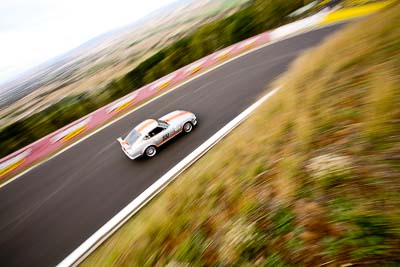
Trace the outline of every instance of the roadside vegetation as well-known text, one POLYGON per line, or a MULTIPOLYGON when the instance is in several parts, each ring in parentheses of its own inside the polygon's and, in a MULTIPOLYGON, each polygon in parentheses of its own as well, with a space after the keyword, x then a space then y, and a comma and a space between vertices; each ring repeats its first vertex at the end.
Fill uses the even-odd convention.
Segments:
POLYGON ((295 19, 287 15, 312 0, 255 0, 238 12, 224 19, 206 24, 187 36, 173 44, 161 50, 134 68, 121 78, 112 80, 102 89, 92 94, 86 93, 68 97, 40 112, 0 129, 0 157, 5 156, 25 146, 91 112, 163 76, 215 51, 247 38, 295 19))
POLYGON ((305 53, 293 63, 288 71, 270 87, 283 86, 281 90, 257 110, 253 115, 184 173, 153 201, 130 220, 84 262, 83 266, 383 266, 400 266, 400 27, 400 3, 389 9, 349 26, 344 30, 332 36, 321 45, 305 53))

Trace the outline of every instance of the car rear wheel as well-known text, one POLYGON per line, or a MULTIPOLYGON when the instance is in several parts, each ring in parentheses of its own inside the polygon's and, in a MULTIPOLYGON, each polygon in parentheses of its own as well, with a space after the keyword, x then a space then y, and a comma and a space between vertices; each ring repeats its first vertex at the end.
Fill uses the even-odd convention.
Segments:
POLYGON ((154 146, 150 146, 146 148, 145 152, 145 156, 149 158, 154 157, 156 155, 157 151, 156 147, 154 146))
POLYGON ((190 133, 192 131, 193 127, 192 123, 190 122, 186 122, 183 126, 183 131, 186 133, 190 133))

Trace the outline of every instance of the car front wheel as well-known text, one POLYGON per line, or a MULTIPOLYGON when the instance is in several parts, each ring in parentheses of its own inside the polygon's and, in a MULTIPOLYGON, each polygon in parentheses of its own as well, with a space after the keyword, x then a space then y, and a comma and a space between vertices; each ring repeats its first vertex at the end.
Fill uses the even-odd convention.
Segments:
POLYGON ((145 151, 145 155, 146 157, 151 158, 155 156, 157 152, 157 150, 155 146, 151 146, 147 147, 145 151))
POLYGON ((190 133, 192 131, 193 127, 192 123, 188 122, 186 122, 183 126, 183 131, 186 133, 190 133))

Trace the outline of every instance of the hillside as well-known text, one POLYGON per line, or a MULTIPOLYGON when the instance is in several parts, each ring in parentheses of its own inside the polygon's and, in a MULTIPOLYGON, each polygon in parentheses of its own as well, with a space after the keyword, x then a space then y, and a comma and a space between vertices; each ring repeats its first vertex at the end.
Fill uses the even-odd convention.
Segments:
POLYGON ((396 266, 400 264, 400 93, 400 4, 347 27, 316 48, 306 52, 292 64, 288 72, 269 87, 283 86, 278 92, 238 128, 190 168, 151 203, 125 225, 84 262, 83 266, 198 266, 396 266))
POLYGON ((60 56, 33 69, 14 81, 0 85, 0 124, 4 126, 41 110, 67 96, 87 92, 92 93, 102 88, 110 81, 121 76, 157 51, 183 37, 202 24, 229 16, 249 0, 237 0, 233 1, 219 0, 214 1, 206 0, 197 1, 186 0, 177 2, 165 8, 156 11, 142 19, 130 25, 102 35, 86 43, 64 55, 60 56))
POLYGON ((51 94, 38 91, 25 98, 20 102, 29 101, 19 108, 14 106, 10 115, 4 116, 0 128, 0 157, 7 155, 57 130, 91 112, 131 92, 197 60, 232 44, 296 19, 288 15, 305 4, 302 0, 271 0, 267 1, 257 0, 228 16, 205 24, 190 31, 187 35, 159 50, 123 75, 114 79, 109 78, 99 89, 88 92, 65 91, 67 88, 61 87, 51 94), (55 96, 59 98, 56 103, 46 106, 44 100, 55 96), (8 116, 17 121, 7 125, 8 116), (43 110, 37 111, 39 104, 43 110))

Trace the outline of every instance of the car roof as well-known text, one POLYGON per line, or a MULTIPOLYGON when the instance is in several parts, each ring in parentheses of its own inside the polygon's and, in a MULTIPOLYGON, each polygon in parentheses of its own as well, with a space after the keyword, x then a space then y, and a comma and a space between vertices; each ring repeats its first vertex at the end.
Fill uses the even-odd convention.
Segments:
POLYGON ((147 133, 153 129, 158 125, 158 122, 154 119, 147 119, 139 124, 134 128, 135 130, 142 134, 146 134, 147 133))

